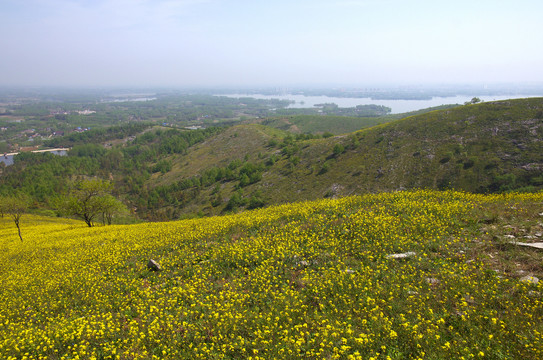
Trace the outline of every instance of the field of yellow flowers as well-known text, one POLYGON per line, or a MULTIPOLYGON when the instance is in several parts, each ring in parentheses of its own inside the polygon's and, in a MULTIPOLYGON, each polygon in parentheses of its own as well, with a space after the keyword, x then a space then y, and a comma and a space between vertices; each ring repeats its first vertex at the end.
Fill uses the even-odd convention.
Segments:
MULTIPOLYGON (((226 216, 172 222, 87 228, 83 222, 26 215, 21 220, 24 243, 19 240, 15 226, 7 217, 0 220, 0 359, 426 359, 543 359, 543 283, 522 282, 513 272, 496 269, 496 258, 514 256, 524 256, 516 250, 510 250, 497 232, 504 224, 523 219, 532 231, 542 224, 543 194, 485 196, 454 192, 415 191, 377 194, 283 205, 226 216), (150 258, 161 264, 162 272, 152 272, 145 266, 150 258)), ((534 273, 542 269, 541 253, 527 249, 534 273)))

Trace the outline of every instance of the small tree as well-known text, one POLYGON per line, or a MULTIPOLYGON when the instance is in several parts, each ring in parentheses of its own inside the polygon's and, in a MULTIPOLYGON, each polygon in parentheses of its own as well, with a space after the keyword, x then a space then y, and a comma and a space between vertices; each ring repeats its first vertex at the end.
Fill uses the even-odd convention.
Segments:
POLYGON ((111 225, 114 216, 125 213, 128 211, 125 205, 110 194, 107 194, 102 197, 102 207, 103 205, 102 214, 102 223, 105 224, 111 225))
POLYGON ((98 216, 102 215, 102 219, 105 224, 107 219, 109 225, 114 214, 118 213, 124 206, 110 194, 112 187, 110 182, 99 179, 82 180, 75 183, 69 195, 61 201, 60 207, 66 213, 81 218, 91 228, 94 221, 98 216))
POLYGON ((23 239, 21 233, 20 224, 20 220, 22 216, 27 210, 30 202, 27 196, 21 194, 17 194, 19 195, 4 197, 2 200, 2 213, 5 213, 12 217, 17 228, 19 237, 22 243, 23 239))
POLYGON ((473 97, 471 100, 464 103, 465 105, 476 104, 482 102, 482 100, 481 99, 477 97, 473 97))
POLYGON ((335 144, 334 148, 333 149, 333 154, 336 156, 338 156, 342 154, 345 150, 344 146, 340 144, 335 144))

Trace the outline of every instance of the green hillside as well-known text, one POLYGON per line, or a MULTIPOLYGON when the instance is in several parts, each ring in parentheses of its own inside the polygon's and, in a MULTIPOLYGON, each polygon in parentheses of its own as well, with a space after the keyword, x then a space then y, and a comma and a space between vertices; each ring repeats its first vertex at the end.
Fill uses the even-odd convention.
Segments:
POLYGON ((261 180, 239 187, 238 176, 230 180, 222 178, 205 186, 199 186, 192 205, 185 208, 187 213, 201 211, 205 214, 215 214, 224 209, 235 190, 247 202, 255 193, 267 204, 382 191, 418 188, 445 189, 449 188, 482 193, 509 191, 513 189, 527 191, 540 189, 543 185, 543 98, 486 103, 430 112, 366 129, 350 134, 318 139, 293 138, 253 125, 235 126, 211 139, 192 148, 187 154, 173 160, 172 172, 153 178, 149 184, 165 184, 168 180, 199 176, 212 167, 225 166, 236 158, 260 166, 261 180), (211 207, 212 192, 220 195, 222 203, 211 207))
MULTIPOLYGON (((472 105, 407 118, 388 124, 361 131, 350 137, 337 137, 315 145, 306 151, 308 155, 319 153, 321 163, 328 159, 330 163, 330 170, 325 177, 327 182, 337 183, 345 188, 347 192, 391 190, 417 187, 440 188, 454 188, 474 192, 491 192, 508 190, 525 186, 539 188, 543 185, 541 174, 543 167, 543 145, 540 140, 543 136, 543 99, 528 99, 472 105), (333 145, 339 143, 347 150, 340 155, 331 157, 333 145)), ((301 159, 309 158, 302 153, 301 159)))
POLYGON ((155 174, 153 177, 154 183, 159 184, 167 183, 179 179, 179 175, 194 175, 198 174, 203 170, 211 167, 226 166, 231 162, 236 160, 243 161, 247 159, 257 160, 259 153, 263 154, 269 152, 268 144, 271 139, 277 139, 279 140, 289 135, 284 131, 260 125, 252 125, 239 125, 228 128, 224 131, 190 148, 188 152, 182 156, 175 155, 171 157, 172 165, 172 171, 162 174, 155 174))
POLYGON ((268 117, 264 119, 253 119, 244 122, 252 123, 256 123, 271 127, 280 129, 297 134, 316 134, 331 133, 337 135, 354 132, 362 129, 386 123, 409 116, 418 115, 437 110, 450 109, 459 105, 442 105, 437 107, 427 108, 407 113, 397 114, 390 114, 382 116, 373 116, 363 117, 359 116, 319 115, 294 115, 275 117, 268 117))
POLYGON ((353 132, 365 128, 388 122, 394 120, 392 116, 382 117, 359 117, 311 115, 295 115, 297 116, 272 117, 258 122, 264 125, 280 129, 298 134, 302 134, 311 133, 311 134, 324 133, 343 134, 353 132))

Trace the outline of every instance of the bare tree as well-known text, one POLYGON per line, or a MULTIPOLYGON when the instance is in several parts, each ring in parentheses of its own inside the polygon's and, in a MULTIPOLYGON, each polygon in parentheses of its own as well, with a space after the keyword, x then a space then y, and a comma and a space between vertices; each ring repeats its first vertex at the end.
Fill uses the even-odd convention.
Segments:
POLYGON ((22 243, 23 240, 20 227, 20 221, 23 214, 27 212, 29 204, 29 199, 26 195, 19 194, 19 195, 4 197, 2 200, 2 212, 11 216, 18 230, 18 235, 22 243))

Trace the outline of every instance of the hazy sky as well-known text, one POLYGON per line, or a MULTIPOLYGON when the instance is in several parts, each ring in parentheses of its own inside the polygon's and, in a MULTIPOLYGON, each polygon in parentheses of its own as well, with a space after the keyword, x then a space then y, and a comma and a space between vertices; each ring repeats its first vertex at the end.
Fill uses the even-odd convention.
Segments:
POLYGON ((404 0, 65 0, 0 0, 0 85, 123 86, 250 86, 341 85, 364 86, 371 84, 477 83, 514 82, 543 82, 543 0, 404 0))

